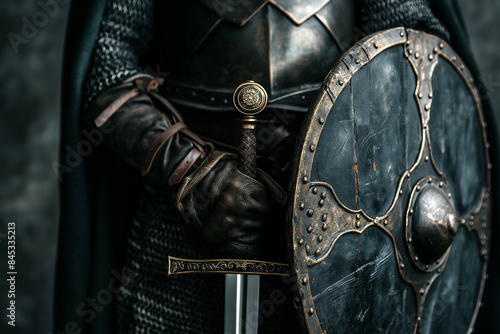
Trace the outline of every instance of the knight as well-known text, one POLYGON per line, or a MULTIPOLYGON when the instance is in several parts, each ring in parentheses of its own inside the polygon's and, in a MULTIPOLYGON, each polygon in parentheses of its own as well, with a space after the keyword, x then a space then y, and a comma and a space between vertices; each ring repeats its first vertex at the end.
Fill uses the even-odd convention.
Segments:
MULTIPOLYGON (((296 140, 307 111, 327 74, 343 54, 361 38, 377 31, 397 27, 420 30, 436 36, 462 50, 467 58, 468 48, 463 39, 463 26, 454 0, 432 3, 428 0, 308 0, 189 0, 173 2, 146 0, 95 0, 73 4, 67 40, 64 85, 63 146, 79 146, 83 131, 103 140, 82 163, 62 171, 62 208, 58 261, 55 329, 57 333, 222 333, 224 324, 224 279, 219 275, 190 275, 168 276, 166 261, 168 256, 197 259, 210 258, 254 259, 286 263, 287 242, 285 214, 296 140), (237 154, 240 138, 239 116, 233 111, 233 90, 248 79, 261 84, 267 92, 269 104, 258 117, 256 126, 257 170, 254 178, 239 171, 237 154), (114 282, 120 286, 110 290, 114 282)), ((294 305, 294 286, 291 278, 263 277, 258 325, 259 333, 301 333, 294 305)))

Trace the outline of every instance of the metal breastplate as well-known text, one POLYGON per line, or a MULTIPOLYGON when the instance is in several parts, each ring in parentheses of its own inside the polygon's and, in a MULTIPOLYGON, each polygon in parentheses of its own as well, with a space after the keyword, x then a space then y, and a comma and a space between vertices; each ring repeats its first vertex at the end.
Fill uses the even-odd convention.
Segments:
POLYGON ((162 71, 168 73, 165 85, 167 97, 176 104, 207 110, 232 110, 232 93, 235 87, 247 80, 253 80, 263 85, 268 93, 271 107, 302 111, 306 111, 312 98, 328 72, 346 48, 352 44, 354 33, 354 5, 352 0, 310 0, 305 4, 298 0, 188 0, 171 3, 159 1, 156 5, 161 16, 156 18, 160 25, 159 47, 162 53, 160 64, 162 71))

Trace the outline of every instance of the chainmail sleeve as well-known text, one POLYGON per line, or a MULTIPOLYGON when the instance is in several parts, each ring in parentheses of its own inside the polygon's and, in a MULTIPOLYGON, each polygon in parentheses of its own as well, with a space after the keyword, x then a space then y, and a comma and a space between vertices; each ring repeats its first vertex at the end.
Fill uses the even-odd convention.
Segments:
POLYGON ((154 16, 153 7, 153 0, 108 0, 106 6, 94 47, 89 70, 85 85, 85 109, 93 98, 106 89, 142 71, 139 65, 139 57, 146 52, 152 37, 154 16))
POLYGON ((441 23, 431 10, 430 0, 358 0, 358 4, 360 11, 360 23, 363 34, 368 35, 378 31, 401 26, 424 31, 435 35, 447 41, 450 41, 449 33, 445 26, 441 23))

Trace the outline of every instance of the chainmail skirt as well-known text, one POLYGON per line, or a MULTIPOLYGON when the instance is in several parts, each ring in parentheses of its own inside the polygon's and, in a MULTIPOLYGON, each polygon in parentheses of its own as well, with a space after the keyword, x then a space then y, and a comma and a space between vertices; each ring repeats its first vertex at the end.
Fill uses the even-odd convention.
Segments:
MULTIPOLYGON (((141 197, 128 242, 125 269, 131 278, 121 288, 117 298, 117 326, 119 334, 160 333, 197 333, 202 334, 223 333, 224 313, 224 274, 193 274, 168 276, 168 256, 192 259, 206 258, 210 251, 201 239, 196 228, 186 223, 172 205, 171 195, 155 195, 147 191, 141 197)), ((300 333, 297 316, 294 309, 291 292, 294 286, 291 278, 273 277, 263 277, 261 282, 259 324, 259 333, 300 333)))

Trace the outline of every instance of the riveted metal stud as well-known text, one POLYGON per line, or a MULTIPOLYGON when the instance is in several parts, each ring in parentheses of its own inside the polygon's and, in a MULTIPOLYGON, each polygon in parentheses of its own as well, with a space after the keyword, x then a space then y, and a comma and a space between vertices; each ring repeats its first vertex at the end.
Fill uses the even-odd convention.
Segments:
POLYGON ((401 31, 400 34, 401 37, 405 37, 403 36, 405 35, 403 31, 401 31))
POLYGON ((304 240, 302 239, 300 239, 298 243, 300 247, 301 246, 304 244, 304 240))
POLYGON ((433 49, 434 53, 437 53, 438 52, 438 48, 436 47, 433 49))
POLYGON ((420 295, 424 295, 425 291, 423 288, 419 290, 420 295))
POLYGON ((430 109, 430 104, 426 104, 424 108, 425 108, 426 111, 429 111, 430 109))
POLYGON ((321 254, 321 252, 318 248, 315 252, 315 253, 316 256, 320 256, 321 254))
POLYGON ((318 242, 322 242, 323 240, 323 236, 319 235, 321 236, 318 236, 318 240, 317 238, 318 242))
POLYGON ((327 221, 327 214, 323 214, 322 217, 322 221, 325 222, 327 221))
POLYGON ((419 259, 418 256, 415 256, 414 260, 415 260, 417 263, 419 259))
POLYGON ((419 187, 418 185, 416 188, 417 191, 420 191, 421 189, 420 185, 419 187))
POLYGON ((314 193, 312 194, 317 194, 318 193, 318 189, 317 188, 313 188, 312 192, 314 193))
POLYGON ((358 214, 356 214, 356 218, 358 221, 361 217, 361 216, 358 212, 358 214))
POLYGON ((415 210, 411 209, 410 208, 409 215, 413 215, 414 211, 415 210))
POLYGON ((429 98, 432 98, 433 97, 433 93, 431 91, 428 95, 429 98))
POLYGON ((299 206, 300 211, 301 210, 304 210, 305 206, 304 202, 303 204, 302 202, 299 206))
POLYGON ((355 63, 358 64, 360 63, 360 59, 359 58, 355 58, 355 63))
POLYGON ((341 77, 338 81, 338 83, 341 87, 344 83, 344 81, 341 77))
POLYGON ((325 199, 326 197, 326 193, 323 192, 321 195, 321 198, 325 199))
POLYGON ((448 198, 451 198, 452 196, 452 194, 450 193, 448 193, 448 198))
POLYGON ((439 182, 439 186, 440 188, 444 186, 444 182, 440 181, 442 182, 439 182))
POLYGON ((313 308, 309 308, 308 311, 309 315, 311 315, 311 317, 314 313, 314 309, 313 308))
POLYGON ((402 188, 399 192, 400 195, 403 195, 403 191, 402 188))
POLYGON ((404 263, 401 263, 400 267, 402 268, 400 269, 404 269, 405 267, 404 263))
POLYGON ((307 228, 307 232, 309 233, 312 233, 313 229, 312 226, 310 226, 307 228))
POLYGON ((309 278, 305 277, 302 279, 302 284, 304 285, 308 284, 308 279, 309 278))
POLYGON ((411 55, 413 54, 413 50, 409 49, 411 50, 408 50, 408 54, 411 55))
POLYGON ((303 183, 307 183, 308 181, 307 175, 306 177, 305 175, 302 179, 303 183))
POLYGON ((430 176, 428 179, 428 183, 432 183, 432 179, 430 176))
POLYGON ((324 205, 324 201, 322 198, 319 202, 319 205, 322 206, 324 205))
POLYGON ((308 209, 307 211, 307 215, 310 217, 313 215, 314 211, 312 209, 308 209))
POLYGON ((360 221, 356 221, 356 227, 359 228, 361 227, 361 222, 360 221))
POLYGON ((429 160, 429 156, 425 156, 425 162, 428 162, 429 160))
POLYGON ((323 231, 326 231, 328 228, 328 226, 325 222, 322 226, 323 231))
POLYGON ((421 100, 423 98, 423 94, 421 91, 418 95, 418 96, 421 100))
POLYGON ((442 43, 440 43, 439 46, 442 50, 444 48, 444 44, 442 43))
POLYGON ((388 222, 385 218, 383 221, 384 226, 385 225, 389 224, 388 223, 388 222))
POLYGON ((320 117, 318 121, 319 121, 320 124, 324 124, 325 123, 325 119, 321 117, 320 117))
POLYGON ((313 152, 315 151, 315 145, 310 145, 310 151, 313 152))
POLYGON ((408 243, 412 243, 412 239, 411 236, 408 240, 408 243))
POLYGON ((415 58, 418 59, 420 55, 419 54, 417 51, 415 54, 415 58))

